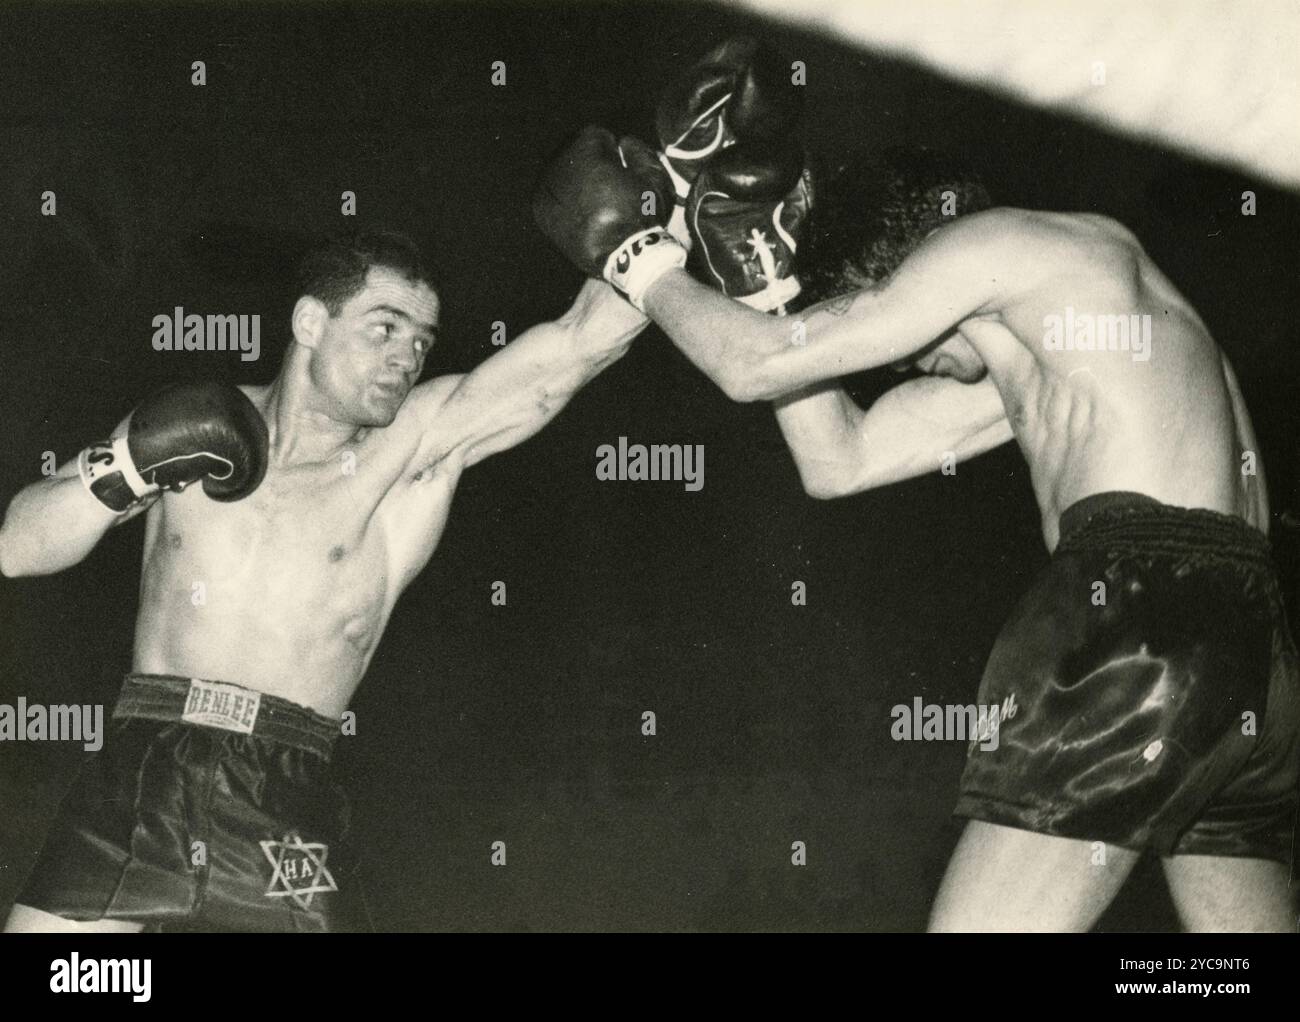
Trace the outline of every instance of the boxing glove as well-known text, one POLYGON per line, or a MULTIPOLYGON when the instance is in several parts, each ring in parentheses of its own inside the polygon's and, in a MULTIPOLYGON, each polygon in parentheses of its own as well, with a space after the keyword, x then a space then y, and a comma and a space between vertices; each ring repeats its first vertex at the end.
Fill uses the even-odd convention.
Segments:
POLYGON ((215 501, 236 501, 248 495, 259 485, 266 472, 268 456, 268 432, 264 419, 249 399, 235 386, 217 382, 177 384, 163 389, 138 405, 109 440, 93 444, 80 453, 77 466, 84 486, 104 505, 120 515, 162 489, 179 491, 201 479, 204 492, 215 501))
POLYGON ((631 137, 616 141, 611 132, 597 126, 587 126, 554 158, 543 174, 532 201, 535 221, 552 242, 585 274, 606 279, 640 309, 644 293, 655 279, 672 267, 685 265, 686 251, 662 226, 673 206, 671 181, 651 148, 631 137))
POLYGON ((729 146, 747 140, 776 141, 794 134, 802 111, 803 89, 793 84, 790 63, 768 47, 749 37, 734 37, 708 52, 678 80, 670 84, 658 99, 655 120, 663 161, 672 176, 678 201, 683 205, 695 180, 708 160, 729 146))
POLYGON ((688 198, 686 213, 693 244, 687 267, 696 278, 757 309, 767 312, 778 309, 797 295, 801 287, 795 274, 795 257, 814 199, 813 179, 800 146, 788 140, 776 143, 752 142, 735 145, 711 161, 698 176, 688 198))

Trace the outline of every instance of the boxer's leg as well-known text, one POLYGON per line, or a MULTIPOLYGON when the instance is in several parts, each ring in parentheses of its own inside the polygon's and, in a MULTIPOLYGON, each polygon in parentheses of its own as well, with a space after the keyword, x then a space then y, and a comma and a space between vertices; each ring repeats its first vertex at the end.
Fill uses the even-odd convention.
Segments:
POLYGON ((1300 772, 1300 668, 1281 601, 1274 608, 1274 628, 1270 684, 1253 751, 1240 773, 1217 793, 1207 808, 1162 861, 1171 894, 1185 930, 1201 932, 1296 932, 1297 910, 1289 885, 1297 832, 1297 776, 1300 772))
POLYGON ((21 904, 14 904, 3 929, 4 933, 120 933, 141 932, 144 924, 130 921, 105 919, 78 922, 21 904))
POLYGON ((935 901, 928 928, 933 932, 1046 931, 1087 931, 1103 913, 1140 857, 1138 852, 1107 845, 1101 857, 1093 841, 1057 837, 975 820, 967 825, 953 855, 935 901))
POLYGON ((1263 859, 1192 855, 1164 857, 1162 863, 1176 909, 1185 929, 1196 932, 1295 932, 1297 928, 1296 912, 1290 895, 1287 869, 1280 863, 1263 859))

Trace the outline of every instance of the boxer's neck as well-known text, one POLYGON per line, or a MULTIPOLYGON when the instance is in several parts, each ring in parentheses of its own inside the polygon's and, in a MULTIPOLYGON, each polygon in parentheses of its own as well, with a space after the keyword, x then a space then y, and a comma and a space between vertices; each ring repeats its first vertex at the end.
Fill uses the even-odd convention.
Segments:
POLYGON ((341 449, 360 440, 367 430, 353 423, 339 422, 320 409, 309 377, 303 352, 291 351, 281 371, 267 390, 261 408, 269 428, 271 464, 281 467, 324 461, 336 456, 341 449))

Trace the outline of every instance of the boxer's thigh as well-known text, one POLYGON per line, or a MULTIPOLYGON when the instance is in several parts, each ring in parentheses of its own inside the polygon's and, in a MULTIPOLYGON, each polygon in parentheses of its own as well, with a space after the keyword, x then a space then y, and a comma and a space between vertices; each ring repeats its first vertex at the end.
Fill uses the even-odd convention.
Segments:
POLYGON ((1265 859, 1193 855, 1177 855, 1164 858, 1162 863, 1173 901, 1185 929, 1197 932, 1295 932, 1297 928, 1296 908, 1289 886, 1288 870, 1281 863, 1265 859))
POLYGON ((951 859, 932 909, 929 928, 933 932, 1075 932, 1089 929, 1105 910, 1138 860, 1139 852, 1098 842, 1057 837, 975 820, 967 825, 951 859))

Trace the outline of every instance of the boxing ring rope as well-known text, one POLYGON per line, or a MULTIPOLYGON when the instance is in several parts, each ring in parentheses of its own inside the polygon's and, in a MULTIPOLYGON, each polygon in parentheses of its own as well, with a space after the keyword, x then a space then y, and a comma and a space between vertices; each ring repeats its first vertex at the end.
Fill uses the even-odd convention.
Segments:
POLYGON ((938 72, 1201 156, 1252 171, 1293 189, 1300 185, 1300 7, 1295 0, 923 0, 717 0, 722 6, 749 10, 892 55, 913 59, 938 72))

